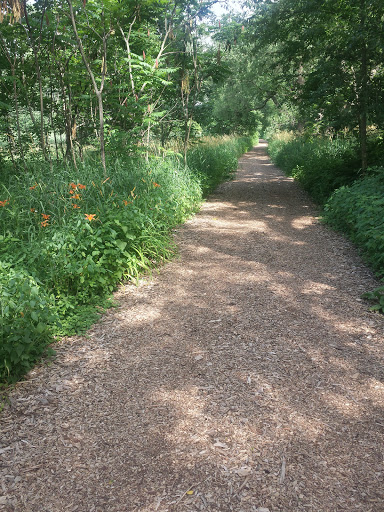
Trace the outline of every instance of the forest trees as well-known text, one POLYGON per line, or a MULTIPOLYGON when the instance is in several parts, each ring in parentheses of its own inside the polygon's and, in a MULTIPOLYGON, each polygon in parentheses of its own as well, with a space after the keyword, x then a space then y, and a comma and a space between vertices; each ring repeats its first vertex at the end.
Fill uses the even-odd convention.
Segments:
POLYGON ((267 2, 257 9, 253 20, 254 38, 257 46, 274 48, 272 64, 290 85, 289 98, 299 109, 305 123, 321 130, 333 128, 336 132, 343 129, 358 130, 361 152, 361 166, 364 171, 367 167, 367 126, 372 125, 381 126, 384 118, 383 100, 384 96, 384 3, 380 0, 352 0, 348 2, 341 0, 279 0, 279 2, 267 2))
POLYGON ((43 158, 47 161, 69 159, 76 165, 77 158, 82 158, 84 148, 99 145, 102 163, 105 171, 105 146, 132 151, 147 150, 152 138, 152 131, 182 138, 186 149, 191 131, 194 107, 198 99, 204 69, 204 60, 198 38, 201 20, 207 13, 212 1, 143 0, 81 0, 37 0, 31 3, 24 0, 3 0, 1 4, 0 65, 1 90, 0 95, 0 158, 10 159, 16 168, 25 168, 25 157, 43 158), (173 133, 166 129, 173 125, 173 133))

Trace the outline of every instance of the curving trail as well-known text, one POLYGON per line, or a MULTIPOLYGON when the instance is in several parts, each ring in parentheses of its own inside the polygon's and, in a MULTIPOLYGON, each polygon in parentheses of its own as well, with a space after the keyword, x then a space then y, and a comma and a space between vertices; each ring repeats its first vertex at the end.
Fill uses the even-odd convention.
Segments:
POLYGON ((181 256, 164 267, 159 274, 134 286, 122 286, 117 294, 120 308, 109 311, 87 336, 70 339, 58 347, 58 357, 51 366, 36 368, 25 382, 18 385, 0 418, 0 510, 19 512, 194 512, 199 511, 232 512, 384 512, 384 364, 384 318, 370 312, 359 296, 378 284, 355 250, 346 240, 319 223, 314 206, 296 184, 270 163, 263 143, 242 158, 236 180, 221 186, 204 205, 200 213, 175 233, 181 256))

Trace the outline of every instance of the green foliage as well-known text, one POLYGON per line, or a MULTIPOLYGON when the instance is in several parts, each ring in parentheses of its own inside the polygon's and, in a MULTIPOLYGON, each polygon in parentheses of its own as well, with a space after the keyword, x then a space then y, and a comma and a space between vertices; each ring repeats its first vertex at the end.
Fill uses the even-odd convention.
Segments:
POLYGON ((384 313, 384 286, 380 286, 371 292, 365 293, 362 297, 375 303, 370 309, 373 311, 377 311, 383 313, 384 313))
POLYGON ((382 276, 384 275, 384 168, 369 169, 372 174, 357 181, 348 187, 342 187, 334 192, 325 206, 324 220, 334 228, 346 234, 362 251, 363 255, 377 273, 382 276))
POLYGON ((307 139, 303 137, 291 140, 273 139, 269 145, 269 153, 272 159, 286 174, 295 178, 317 203, 324 204, 333 191, 341 186, 351 184, 359 175, 359 166, 358 145, 354 138, 335 139, 319 138, 307 139))
POLYGON ((189 168, 200 177, 204 195, 209 193, 216 188, 219 183, 232 178, 237 168, 238 158, 256 143, 258 137, 227 137, 207 138, 204 143, 194 148, 189 150, 187 156, 189 168))
POLYGON ((54 299, 43 288, 38 280, 30 275, 24 269, 14 269, 10 265, 0 261, 0 302, 1 306, 0 327, 0 383, 4 381, 13 382, 29 370, 36 361, 44 354, 48 353, 47 347, 52 340, 52 326, 58 321, 54 306, 54 299))
POLYGON ((237 166, 237 158, 255 142, 248 138, 228 138, 212 140, 191 150, 192 169, 185 168, 176 157, 145 159, 119 158, 109 168, 109 177, 100 179, 101 169, 90 159, 75 169, 70 166, 58 165, 51 171, 48 165, 31 166, 31 174, 27 181, 9 175, 0 186, 0 297, 1 301, 0 382, 12 382, 22 375, 44 354, 53 334, 60 336, 83 332, 96 320, 103 309, 112 305, 108 299, 120 280, 135 280, 174 255, 176 251, 170 235, 171 229, 184 221, 199 208, 204 192, 231 176, 237 166))

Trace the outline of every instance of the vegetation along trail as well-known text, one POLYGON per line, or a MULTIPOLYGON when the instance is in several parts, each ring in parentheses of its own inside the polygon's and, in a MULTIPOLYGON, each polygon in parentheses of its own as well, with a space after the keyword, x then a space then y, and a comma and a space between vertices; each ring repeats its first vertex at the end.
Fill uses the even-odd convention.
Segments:
POLYGON ((157 511, 316 512, 351 511, 377 512, 384 511, 383 466, 384 401, 383 317, 369 311, 368 305, 359 298, 363 292, 378 285, 350 243, 318 222, 315 209, 297 185, 270 163, 263 143, 243 157, 235 180, 221 186, 194 218, 176 232, 181 256, 165 266, 159 274, 138 284, 122 286, 117 294, 119 308, 110 311, 83 337, 75 337, 60 344, 54 364, 33 370, 25 381, 17 385, 1 416, 1 510, 23 512, 153 512, 157 511))

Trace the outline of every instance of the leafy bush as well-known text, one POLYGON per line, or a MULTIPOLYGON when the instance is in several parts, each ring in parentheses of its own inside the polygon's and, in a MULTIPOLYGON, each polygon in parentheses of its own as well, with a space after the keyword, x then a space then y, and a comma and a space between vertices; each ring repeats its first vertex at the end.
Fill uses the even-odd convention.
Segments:
POLYGON ((353 139, 334 139, 318 138, 311 140, 303 138, 297 138, 292 140, 272 140, 269 145, 269 153, 274 163, 282 169, 286 174, 295 178, 317 203, 324 204, 333 191, 341 186, 350 184, 359 177, 360 164, 357 141, 353 139))
POLYGON ((384 275, 384 167, 369 170, 373 174, 357 181, 349 187, 342 187, 334 192, 325 206, 324 220, 334 228, 346 234, 356 245, 362 249, 363 254, 374 270, 380 275, 384 275))
POLYGON ((16 380, 30 369, 35 362, 46 352, 47 347, 52 340, 52 327, 58 320, 55 313, 53 297, 48 295, 41 286, 39 282, 25 271, 14 269, 0 261, 0 302, 1 306, 0 327, 0 382, 6 380, 11 382, 16 380))
POLYGON ((363 298, 367 299, 375 303, 370 309, 373 311, 377 311, 383 313, 384 313, 384 286, 377 287, 374 291, 363 294, 363 298))

